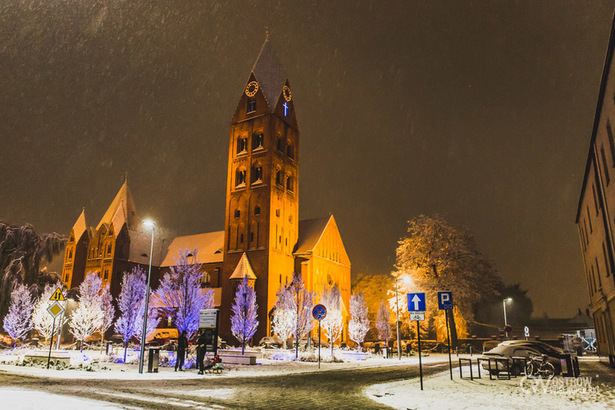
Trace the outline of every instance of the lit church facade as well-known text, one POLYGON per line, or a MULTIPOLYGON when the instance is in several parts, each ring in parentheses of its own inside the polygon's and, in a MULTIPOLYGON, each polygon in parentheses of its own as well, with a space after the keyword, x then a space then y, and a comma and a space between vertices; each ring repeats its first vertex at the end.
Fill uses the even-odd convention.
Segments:
MULTIPOLYGON (((325 286, 337 285, 342 293, 344 326, 343 342, 347 340, 348 309, 350 296, 351 265, 334 217, 299 221, 299 133, 292 92, 284 69, 267 39, 249 76, 230 125, 225 221, 225 230, 172 238, 157 238, 153 255, 152 288, 156 288, 160 275, 173 266, 180 249, 199 250, 193 261, 203 264, 203 286, 215 289, 216 306, 220 308, 220 335, 231 343, 235 342, 230 332, 230 313, 236 287, 246 274, 253 282, 257 297, 259 327, 254 339, 257 343, 262 337, 272 335, 271 323, 277 292, 281 286, 290 282, 294 272, 300 273, 309 290, 319 294, 325 286)), ((126 180, 96 228, 87 226, 84 209, 71 230, 65 254, 62 279, 68 289, 78 286, 88 271, 97 272, 105 283, 109 283, 114 297, 119 293, 122 273, 140 265, 147 269, 149 259, 151 234, 143 229, 126 180)))

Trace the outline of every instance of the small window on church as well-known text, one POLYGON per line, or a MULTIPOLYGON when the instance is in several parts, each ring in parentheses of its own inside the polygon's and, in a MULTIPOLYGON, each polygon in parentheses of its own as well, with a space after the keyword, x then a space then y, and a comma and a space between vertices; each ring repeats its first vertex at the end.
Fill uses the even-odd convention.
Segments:
POLYGON ((282 138, 278 137, 277 136, 276 143, 276 149, 281 152, 283 152, 283 145, 282 138))
POLYGON ((294 152, 292 144, 289 143, 287 146, 287 156, 292 159, 294 158, 294 152))
POLYGON ((245 185, 246 179, 246 171, 244 170, 237 170, 236 173, 236 182, 235 186, 238 187, 240 186, 245 185))
POLYGON ((263 173, 262 166, 254 166, 252 170, 252 183, 258 183, 262 182, 263 173))
POLYGON ((258 133, 253 135, 252 144, 252 149, 254 150, 258 149, 263 148, 264 140, 264 136, 262 133, 258 133))
POLYGON ((108 272, 109 274, 108 270, 106 270, 104 271, 104 275, 103 279, 106 280, 108 279, 108 272))
POLYGON ((280 210, 278 209, 276 209, 276 217, 279 217, 280 215, 280 210))
POLYGON ((107 248, 107 253, 109 256, 112 252, 112 244, 109 244, 107 248))
POLYGON ((239 138, 237 141, 237 154, 239 154, 247 151, 247 138, 239 138))
POLYGON ((276 175, 276 184, 280 186, 283 186, 282 174, 281 170, 277 170, 276 175))
POLYGON ((252 113, 256 111, 256 99, 254 98, 248 98, 247 103, 247 113, 252 113))
POLYGON ((234 217, 236 218, 240 218, 240 209, 239 211, 238 209, 234 211, 234 217))
POLYGON ((288 176, 286 182, 286 189, 292 192, 293 190, 294 192, 293 185, 293 181, 292 176, 288 176))
POLYGON ((70 249, 68 257, 69 260, 72 260, 73 255, 73 251, 74 250, 70 249))
POLYGON ((256 206, 254 210, 254 215, 259 215, 261 214, 261 210, 259 206, 256 206))
POLYGON ((244 241, 244 236, 243 232, 240 236, 240 243, 243 243, 244 241))
POLYGON ((254 240, 254 234, 252 231, 250 234, 250 242, 253 242, 254 240))

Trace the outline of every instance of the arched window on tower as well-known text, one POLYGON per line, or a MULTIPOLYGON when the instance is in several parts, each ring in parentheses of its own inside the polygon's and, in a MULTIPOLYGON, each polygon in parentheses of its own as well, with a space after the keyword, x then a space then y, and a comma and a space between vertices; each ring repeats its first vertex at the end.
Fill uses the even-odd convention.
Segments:
POLYGON ((286 150, 288 158, 294 159, 294 148, 291 142, 289 141, 288 141, 286 150))
POLYGON ((254 166, 253 165, 251 178, 253 184, 258 183, 262 183, 263 173, 262 165, 258 164, 254 166))
POLYGON ((261 214, 261 210, 260 206, 257 205, 254 209, 254 215, 259 215, 261 214))
POLYGON ((252 140, 252 149, 254 150, 261 149, 263 148, 264 140, 264 136, 262 133, 258 133, 253 135, 252 140))
POLYGON ((247 152, 247 138, 238 138, 237 143, 237 154, 239 154, 247 152))
POLYGON ((256 99, 254 98, 248 98, 247 101, 247 113, 254 113, 256 110, 256 99))
POLYGON ((240 187, 245 186, 246 180, 246 173, 245 169, 237 169, 236 174, 235 188, 236 187, 240 187))
POLYGON ((281 170, 278 169, 276 172, 276 184, 282 187, 283 187, 283 178, 281 170))
POLYGON ((293 178, 292 176, 288 176, 286 180, 286 188, 287 190, 292 192, 294 191, 293 186, 293 178))
POLYGON ((276 149, 281 152, 283 153, 283 142, 281 137, 277 137, 276 140, 276 149))

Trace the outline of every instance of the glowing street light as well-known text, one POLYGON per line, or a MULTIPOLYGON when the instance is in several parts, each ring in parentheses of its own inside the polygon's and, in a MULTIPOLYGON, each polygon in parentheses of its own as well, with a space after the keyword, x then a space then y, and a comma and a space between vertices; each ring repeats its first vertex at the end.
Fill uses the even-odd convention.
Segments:
POLYGON ((147 320, 149 304, 149 296, 151 275, 152 261, 154 240, 155 224, 153 220, 149 219, 146 219, 142 221, 143 226, 151 229, 152 234, 149 265, 147 281, 145 300, 145 307, 143 315, 143 329, 142 334, 140 351, 139 368, 139 373, 143 373, 143 366, 145 345, 147 334, 146 335, 147 324, 147 320))
POLYGON ((512 302, 512 298, 510 297, 509 297, 502 300, 503 307, 504 321, 506 338, 510 337, 509 336, 509 333, 507 329, 508 327, 506 311, 506 303, 508 302, 512 302))

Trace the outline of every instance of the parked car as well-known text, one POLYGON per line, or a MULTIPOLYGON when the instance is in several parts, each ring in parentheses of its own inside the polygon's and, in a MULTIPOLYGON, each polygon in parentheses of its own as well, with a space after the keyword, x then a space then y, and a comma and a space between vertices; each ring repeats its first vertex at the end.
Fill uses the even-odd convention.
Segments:
POLYGON ((260 340, 259 345, 259 346, 267 348, 279 348, 283 347, 284 343, 281 339, 275 336, 271 336, 273 337, 265 337, 260 340))
MULTIPOLYGON (((481 358, 497 358, 506 359, 513 374, 518 375, 524 373, 524 364, 517 361, 513 362, 513 358, 522 358, 527 359, 533 356, 539 356, 546 355, 547 359, 555 368, 555 374, 560 374, 562 370, 561 359, 565 352, 561 349, 553 347, 545 343, 537 341, 515 340, 501 342, 502 343, 482 355, 481 358)), ((505 364, 501 361, 496 364, 491 362, 492 374, 497 374, 501 371, 506 370, 505 364)), ((483 360, 482 365, 483 369, 489 370, 489 364, 483 360)))

